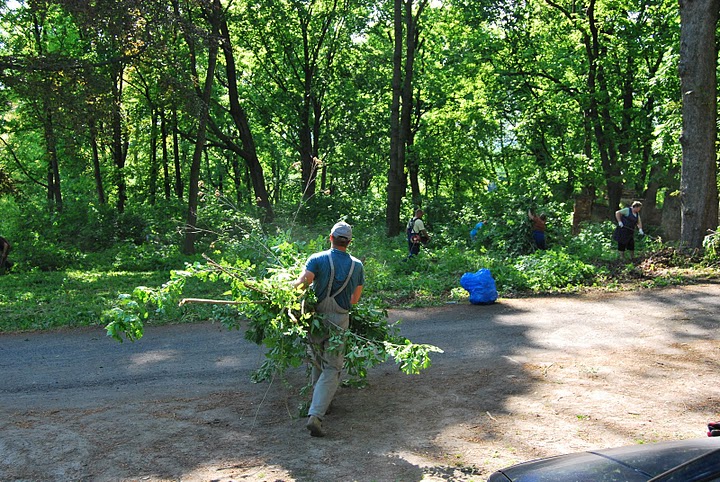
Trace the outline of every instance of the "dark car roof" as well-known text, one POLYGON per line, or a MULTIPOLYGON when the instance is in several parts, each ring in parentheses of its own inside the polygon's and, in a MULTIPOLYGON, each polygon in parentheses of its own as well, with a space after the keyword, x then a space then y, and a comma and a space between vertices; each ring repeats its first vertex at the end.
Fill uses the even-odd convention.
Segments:
POLYGON ((527 462, 503 469, 490 477, 490 481, 512 480, 514 482, 539 482, 543 481, 562 482, 568 481, 579 482, 589 481, 596 482, 621 481, 625 482, 646 481, 679 465, 720 448, 720 437, 646 444, 563 455, 527 462), (501 478, 502 473, 508 478, 501 478))

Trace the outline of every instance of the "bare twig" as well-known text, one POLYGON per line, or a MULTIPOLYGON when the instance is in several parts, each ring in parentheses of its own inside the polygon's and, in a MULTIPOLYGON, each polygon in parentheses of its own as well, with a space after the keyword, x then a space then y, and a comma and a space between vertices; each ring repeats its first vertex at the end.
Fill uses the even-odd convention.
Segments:
POLYGON ((210 304, 235 305, 240 304, 241 302, 230 300, 216 300, 212 299, 192 298, 182 298, 179 303, 179 307, 189 303, 210 304))

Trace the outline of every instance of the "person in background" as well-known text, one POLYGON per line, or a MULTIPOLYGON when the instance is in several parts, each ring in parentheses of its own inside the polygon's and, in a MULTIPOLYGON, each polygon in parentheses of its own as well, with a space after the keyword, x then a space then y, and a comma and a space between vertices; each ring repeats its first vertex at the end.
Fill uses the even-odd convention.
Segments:
POLYGON ((331 246, 329 250, 313 254, 307 261, 305 269, 292 286, 305 288, 311 285, 317 297, 316 311, 324 315, 324 323, 328 329, 323 336, 309 336, 313 359, 312 373, 313 385, 313 394, 306 427, 314 437, 322 437, 326 434, 321 424, 338 388, 344 361, 344 345, 334 350, 329 350, 330 324, 345 330, 349 328, 349 309, 360 300, 364 283, 364 268, 361 261, 346 252, 352 238, 352 227, 343 221, 333 225, 329 238, 331 246))
POLYGON ((621 259, 624 260, 626 251, 631 251, 631 259, 634 259, 635 251, 635 245, 634 236, 636 228, 640 235, 645 235, 642 226, 642 221, 639 214, 642 207, 642 203, 638 201, 634 201, 631 206, 619 210, 615 212, 615 218, 618 224, 618 249, 621 259))
POLYGON ((484 226, 485 222, 486 221, 479 221, 475 226, 470 232, 470 237, 471 241, 475 241, 479 232, 480 229, 484 226))
POLYGON ((533 213, 532 210, 528 210, 528 216, 532 223, 532 235, 537 248, 543 250, 547 249, 546 244, 546 234, 545 236, 547 216, 544 213, 539 215, 539 216, 533 213))
POLYGON ((0 274, 3 274, 13 266, 13 263, 7 259, 9 253, 12 248, 10 244, 5 238, 0 236, 0 274))
POLYGON ((409 252, 408 259, 418 254, 419 254, 421 244, 425 244, 429 238, 429 236, 425 227, 422 218, 425 212, 421 209, 416 209, 414 216, 409 222, 406 228, 409 252))

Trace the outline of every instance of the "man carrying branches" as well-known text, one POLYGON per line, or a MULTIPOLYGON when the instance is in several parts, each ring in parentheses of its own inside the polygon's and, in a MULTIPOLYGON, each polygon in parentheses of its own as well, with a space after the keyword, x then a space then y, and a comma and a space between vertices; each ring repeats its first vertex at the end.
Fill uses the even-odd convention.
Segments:
MULTIPOLYGON (((311 283, 317 299, 316 312, 323 314, 323 321, 328 328, 334 325, 342 329, 349 329, 349 312, 352 305, 357 303, 361 297, 364 281, 364 268, 361 261, 346 252, 352 238, 352 227, 344 222, 339 222, 333 226, 329 237, 331 249, 310 255, 302 275, 292 284, 296 287, 309 287, 311 283)), ((309 335, 313 358, 312 374, 313 386, 313 395, 306 426, 312 436, 321 437, 325 435, 322 425, 322 421, 338 388, 344 360, 344 345, 329 347, 330 330, 323 335, 309 335)))

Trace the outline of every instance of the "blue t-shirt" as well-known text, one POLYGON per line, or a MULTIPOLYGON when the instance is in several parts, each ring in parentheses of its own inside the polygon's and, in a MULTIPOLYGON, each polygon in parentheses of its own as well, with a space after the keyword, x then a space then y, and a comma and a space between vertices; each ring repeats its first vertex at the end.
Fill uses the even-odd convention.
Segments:
POLYGON ((349 310, 351 306, 350 299, 357 286, 364 285, 364 269, 361 261, 346 252, 334 248, 311 255, 306 264, 306 269, 315 275, 312 286, 319 302, 328 296, 327 290, 330 273, 330 267, 329 256, 332 256, 335 271, 332 289, 332 293, 335 293, 343 284, 349 272, 352 261, 356 263, 350 281, 344 291, 335 296, 336 302, 343 308, 349 310))

